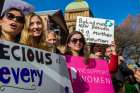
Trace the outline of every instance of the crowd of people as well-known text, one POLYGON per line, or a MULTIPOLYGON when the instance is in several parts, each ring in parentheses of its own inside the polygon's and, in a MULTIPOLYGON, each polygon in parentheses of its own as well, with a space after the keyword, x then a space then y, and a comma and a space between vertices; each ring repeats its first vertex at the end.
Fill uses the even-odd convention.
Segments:
MULTIPOLYGON (((89 64, 88 59, 91 58, 99 59, 103 59, 107 61, 109 71, 112 78, 112 81, 116 92, 121 93, 125 93, 123 89, 124 89, 124 84, 129 82, 130 84, 133 83, 137 83, 139 86, 140 80, 140 70, 139 68, 135 69, 129 69, 125 63, 123 57, 121 60, 122 55, 118 54, 116 50, 117 46, 115 42, 116 41, 112 41, 112 44, 107 46, 103 48, 102 46, 104 46, 102 44, 88 43, 86 43, 84 36, 81 32, 77 31, 72 32, 68 35, 65 47, 65 50, 61 50, 58 48, 59 44, 59 39, 57 34, 53 31, 45 31, 44 28, 44 24, 42 20, 43 20, 40 16, 34 13, 29 13, 28 15, 24 15, 24 14, 20 9, 14 8, 10 8, 3 12, 3 13, 0 18, 0 40, 5 40, 10 41, 29 46, 45 50, 51 52, 61 54, 65 56, 66 55, 77 56, 81 56, 85 58, 86 59, 84 63, 86 65, 88 65, 89 64), (133 72, 131 73, 132 77, 132 78, 125 78, 125 72, 126 70, 123 72, 122 68, 128 68, 128 73, 133 72), (119 79, 116 77, 121 77, 121 76, 125 79, 121 80, 117 81, 119 79), (119 87, 118 82, 120 81, 121 83, 120 82, 121 85, 119 87), (125 67, 121 67, 124 63, 125 67), (119 74, 117 73, 121 73, 121 75, 119 74), (134 80, 132 80, 133 77, 134 80), (126 83, 125 81, 126 79, 126 83)), ((134 93, 138 93, 138 89, 137 92, 132 92, 134 93)))

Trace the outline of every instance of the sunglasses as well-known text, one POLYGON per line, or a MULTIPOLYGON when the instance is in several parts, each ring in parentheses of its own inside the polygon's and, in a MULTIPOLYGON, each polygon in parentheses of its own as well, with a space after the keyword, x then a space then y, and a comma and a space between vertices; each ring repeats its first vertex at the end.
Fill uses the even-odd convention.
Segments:
POLYGON ((79 41, 81 43, 85 42, 84 41, 82 38, 78 39, 76 38, 74 38, 70 40, 71 42, 75 44, 79 41))
POLYGON ((7 19, 12 20, 15 18, 16 18, 16 21, 20 23, 24 23, 25 21, 23 16, 15 16, 15 15, 11 13, 7 13, 6 16, 7 19))

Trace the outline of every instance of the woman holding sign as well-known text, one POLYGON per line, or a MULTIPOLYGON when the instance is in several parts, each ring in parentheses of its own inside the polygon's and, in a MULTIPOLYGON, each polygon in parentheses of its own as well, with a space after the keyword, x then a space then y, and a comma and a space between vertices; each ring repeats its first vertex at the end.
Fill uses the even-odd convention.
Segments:
POLYGON ((74 93, 101 93, 105 92, 110 93, 114 93, 113 86, 112 87, 112 82, 109 71, 108 66, 108 65, 105 60, 99 59, 92 59, 94 58, 88 59, 88 56, 87 55, 86 57, 84 52, 88 52, 89 51, 84 51, 85 41, 84 36, 79 32, 75 31, 75 32, 70 33, 67 39, 66 48, 67 49, 66 54, 66 60, 69 71, 70 78, 71 80, 74 93), (87 59, 89 60, 86 60, 87 59))
POLYGON ((10 8, 6 10, 5 9, 5 13, 4 11, 0 19, 0 27, 1 25, 0 38, 2 40, 6 40, 15 42, 19 42, 18 41, 20 38, 20 33, 22 30, 24 26, 24 23, 25 21, 23 12, 19 9, 15 8, 10 8))
POLYGON ((69 61, 69 59, 73 59, 77 62, 73 62, 78 65, 79 64, 83 63, 85 65, 83 62, 82 60, 82 62, 78 62, 78 61, 81 57, 82 59, 84 55, 84 49, 85 41, 84 37, 82 33, 77 31, 73 31, 75 32, 70 33, 67 39, 66 46, 66 52, 65 52, 67 63, 68 68, 70 76, 70 78, 71 80, 74 93, 85 93, 83 92, 87 91, 88 87, 85 87, 88 85, 85 83, 76 83, 77 79, 79 78, 77 70, 78 70, 76 67, 76 65, 71 66, 70 64, 74 61, 71 60, 72 62, 69 61), (81 88, 81 89, 78 88, 82 87, 81 88))
POLYGON ((91 51, 92 49, 92 53, 90 54, 90 58, 101 59, 105 59, 107 61, 109 70, 111 74, 115 74, 113 73, 117 72, 118 68, 118 56, 116 50, 116 45, 114 41, 113 41, 111 45, 110 45, 105 49, 105 53, 104 55, 103 48, 102 46, 104 45, 98 44, 93 44, 91 51))
POLYGON ((21 35, 20 43, 34 47, 44 49, 46 49, 46 40, 45 42, 46 38, 46 32, 44 30, 44 25, 42 20, 40 16, 35 14, 36 13, 32 13, 28 14, 25 18, 26 18, 26 21, 24 25, 24 28, 21 35))

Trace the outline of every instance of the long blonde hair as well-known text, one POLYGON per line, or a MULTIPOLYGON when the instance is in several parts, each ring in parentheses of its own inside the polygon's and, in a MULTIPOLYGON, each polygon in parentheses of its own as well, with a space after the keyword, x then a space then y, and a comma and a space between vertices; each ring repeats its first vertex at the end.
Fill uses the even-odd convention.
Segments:
POLYGON ((24 28, 21 34, 20 43, 23 44, 30 46, 32 46, 38 48, 45 49, 47 45, 46 44, 46 40, 45 42, 46 38, 46 33, 44 29, 44 24, 42 18, 38 15, 34 13, 31 13, 25 16, 25 21, 24 28), (29 30, 30 23, 31 19, 33 16, 37 16, 41 21, 42 25, 42 30, 43 30, 39 38, 39 41, 37 41, 33 40, 33 35, 29 30))

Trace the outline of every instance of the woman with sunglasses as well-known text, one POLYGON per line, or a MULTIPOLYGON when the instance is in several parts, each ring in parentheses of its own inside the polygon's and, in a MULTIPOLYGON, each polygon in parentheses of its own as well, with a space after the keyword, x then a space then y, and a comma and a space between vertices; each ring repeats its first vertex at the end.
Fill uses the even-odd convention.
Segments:
POLYGON ((118 56, 116 50, 116 45, 114 41, 113 41, 111 45, 109 45, 105 50, 105 54, 103 50, 104 50, 103 46, 105 45, 97 44, 94 43, 92 47, 91 46, 91 50, 92 50, 90 55, 89 56, 90 58, 101 59, 105 59, 108 63, 108 67, 111 74, 113 74, 117 72, 118 68, 118 56))
POLYGON ((70 33, 67 39, 66 45, 66 49, 67 49, 65 54, 67 55, 80 56, 84 56, 84 49, 85 41, 84 37, 82 33, 77 31, 73 31, 75 32, 70 33))
POLYGON ((18 41, 20 38, 20 33, 22 30, 24 26, 24 23, 25 21, 23 12, 19 9, 15 8, 10 8, 6 10, 5 9, 5 13, 4 11, 0 19, 0 27, 1 25, 0 38, 1 40, 5 40, 9 41, 18 42, 18 41))
MULTIPOLYGON (((70 33, 67 40, 66 46, 67 52, 66 50, 66 55, 69 55, 67 56, 66 56, 67 64, 70 76, 70 78, 71 80, 74 93, 90 93, 94 92, 94 90, 93 86, 95 86, 94 84, 94 80, 93 78, 95 74, 94 73, 94 69, 97 64, 94 59, 90 58, 88 59, 89 56, 86 56, 86 52, 89 52, 84 50, 87 49, 83 46, 85 46, 85 42, 84 37, 80 32, 75 31, 75 32, 70 33), (73 56, 68 56, 71 55, 73 56)), ((96 51, 101 52, 97 55, 99 59, 103 58, 101 56, 101 54, 102 56, 101 51, 102 53, 101 48, 97 46, 97 47, 101 49, 99 49, 96 51)), ((109 70, 107 74, 108 76, 109 74, 109 70)), ((113 91, 113 86, 112 88, 111 86, 112 90, 110 91, 113 91)), ((111 66, 113 61, 112 59, 111 66)), ((103 63, 104 65, 106 64, 104 63, 103 63)), ((95 56, 93 57, 95 58, 95 56)), ((116 63, 115 65, 117 65, 116 63)), ((98 62, 98 59, 97 60, 98 62)), ((110 63, 109 64, 110 66, 110 63)), ((106 65, 107 67, 107 64, 106 65)), ((111 78, 110 79, 111 81, 111 78)))
POLYGON ((93 43, 91 47, 91 52, 89 56, 91 58, 99 59, 103 59, 103 52, 102 45, 101 44, 97 44, 93 43))
POLYGON ((71 82, 72 83, 73 91, 74 93, 88 93, 87 91, 89 90, 87 89, 91 89, 91 87, 89 88, 88 86, 88 82, 81 82, 78 80, 82 77, 78 75, 82 73, 81 72, 77 66, 82 66, 82 68, 87 69, 86 67, 88 66, 88 63, 84 63, 89 61, 82 60, 85 58, 84 48, 85 44, 85 40, 83 34, 81 32, 75 31, 71 33, 70 33, 67 39, 66 46, 66 50, 65 54, 68 68, 69 73, 71 82), (77 83, 78 82, 80 83, 77 83))
POLYGON ((24 25, 24 28, 21 34, 21 36, 20 43, 30 46, 43 49, 46 49, 46 32, 44 30, 44 24, 41 17, 38 15, 34 13, 31 13, 25 16, 26 21, 24 25))

